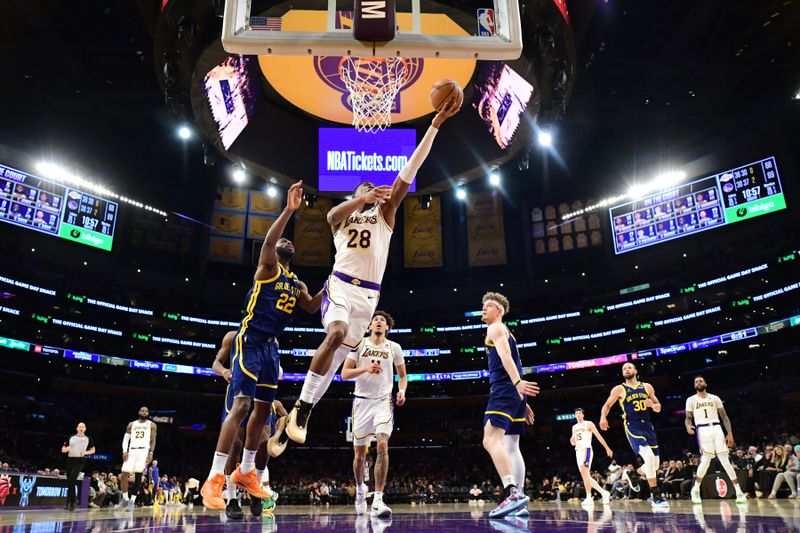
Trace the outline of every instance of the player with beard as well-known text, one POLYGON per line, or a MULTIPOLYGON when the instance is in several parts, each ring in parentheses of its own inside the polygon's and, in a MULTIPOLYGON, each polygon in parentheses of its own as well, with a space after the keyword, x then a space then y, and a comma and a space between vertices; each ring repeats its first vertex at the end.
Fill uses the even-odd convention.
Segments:
POLYGON ((691 491, 691 499, 694 504, 702 504, 700 486, 713 458, 717 458, 734 486, 736 491, 736 503, 746 503, 746 496, 739 485, 737 477, 729 458, 729 449, 735 446, 731 423, 721 400, 718 396, 707 393, 707 384, 703 376, 697 376, 694 380, 694 387, 697 393, 687 399, 686 404, 685 426, 688 434, 692 435, 696 434, 701 456, 694 485, 691 491), (725 428, 726 436, 720 424, 725 428))
POLYGON ((306 286, 289 269, 295 246, 289 240, 281 237, 289 220, 300 205, 302 198, 302 180, 290 187, 287 193, 287 205, 270 228, 262 246, 252 288, 248 293, 245 306, 245 316, 233 341, 230 382, 225 401, 230 408, 221 428, 209 475, 201 490, 204 505, 211 509, 224 509, 226 505, 221 493, 226 483, 224 471, 238 428, 254 404, 246 430, 242 462, 231 474, 231 481, 255 498, 266 499, 270 496, 263 488, 255 464, 257 450, 277 392, 280 370, 277 337, 290 322, 297 305, 310 313, 315 313, 321 300, 321 292, 312 298, 306 286))

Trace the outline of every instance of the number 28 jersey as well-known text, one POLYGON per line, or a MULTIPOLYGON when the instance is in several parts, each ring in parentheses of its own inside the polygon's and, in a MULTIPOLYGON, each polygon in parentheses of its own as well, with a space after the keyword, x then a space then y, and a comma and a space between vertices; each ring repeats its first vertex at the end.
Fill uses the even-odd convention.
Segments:
POLYGON ((337 271, 357 279, 380 284, 382 280, 386 266, 389 251, 389 247, 393 231, 386 222, 379 206, 375 205, 365 211, 356 210, 347 217, 338 228, 334 235, 334 243, 336 252, 333 270, 337 271))

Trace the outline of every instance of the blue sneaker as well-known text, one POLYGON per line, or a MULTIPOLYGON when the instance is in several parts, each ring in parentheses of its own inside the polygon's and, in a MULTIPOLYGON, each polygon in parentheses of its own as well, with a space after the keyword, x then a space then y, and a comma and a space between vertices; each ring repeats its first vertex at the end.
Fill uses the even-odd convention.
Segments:
POLYGON ((530 516, 529 509, 528 511, 527 504, 526 506, 518 510, 515 514, 515 516, 520 517, 526 517, 530 516))
POLYGON ((525 496, 522 492, 516 489, 512 489, 510 493, 496 508, 489 512, 489 518, 498 518, 510 515, 512 515, 523 508, 527 508, 529 501, 529 497, 525 496))

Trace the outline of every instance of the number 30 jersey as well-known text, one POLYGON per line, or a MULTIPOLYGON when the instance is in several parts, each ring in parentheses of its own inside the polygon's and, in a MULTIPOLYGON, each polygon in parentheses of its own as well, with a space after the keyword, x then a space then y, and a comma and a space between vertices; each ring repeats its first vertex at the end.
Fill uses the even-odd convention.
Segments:
POLYGON ((379 206, 375 205, 365 211, 358 210, 351 213, 339 227, 334 235, 334 243, 336 252, 333 270, 345 274, 358 280, 362 280, 380 284, 384 274, 388 256, 390 243, 393 232, 385 220, 379 206))
POLYGON ((255 281, 245 300, 245 316, 242 321, 240 330, 246 333, 253 330, 266 337, 278 337, 291 320, 300 294, 300 283, 295 274, 288 271, 278 262, 278 273, 270 279, 255 281))
POLYGON ((640 382, 636 387, 632 387, 624 383, 622 384, 625 395, 620 401, 620 405, 623 411, 623 418, 626 424, 635 424, 643 422, 650 423, 650 408, 646 406, 646 401, 649 397, 644 383, 640 382))

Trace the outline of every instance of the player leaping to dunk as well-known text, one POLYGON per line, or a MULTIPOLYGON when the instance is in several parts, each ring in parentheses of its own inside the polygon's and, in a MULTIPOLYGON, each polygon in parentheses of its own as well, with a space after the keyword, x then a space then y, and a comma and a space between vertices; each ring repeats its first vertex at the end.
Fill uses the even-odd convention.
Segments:
POLYGON ((322 322, 326 332, 326 337, 313 356, 299 399, 287 417, 279 420, 276 433, 270 441, 269 453, 275 457, 284 451, 287 442, 286 435, 297 443, 305 443, 311 410, 326 391, 334 375, 350 351, 358 349, 377 306, 397 211, 408 191, 418 170, 430 152, 434 138, 443 122, 458 112, 460 102, 452 100, 435 115, 431 125, 412 155, 391 186, 376 186, 368 182, 361 183, 355 190, 352 198, 330 210, 326 218, 332 227, 336 254, 332 273, 325 284, 322 306, 322 322))

